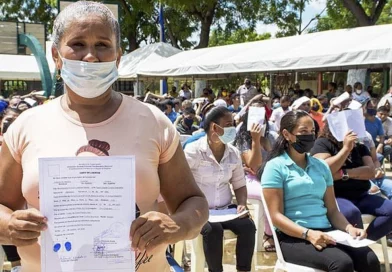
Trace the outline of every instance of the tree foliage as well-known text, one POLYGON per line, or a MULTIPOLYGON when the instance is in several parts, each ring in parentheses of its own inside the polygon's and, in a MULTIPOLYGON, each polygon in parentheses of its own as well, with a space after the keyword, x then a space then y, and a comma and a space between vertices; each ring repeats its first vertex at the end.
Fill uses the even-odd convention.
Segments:
POLYGON ((217 30, 213 30, 211 35, 210 38, 210 42, 209 47, 234 44, 246 42, 250 42, 264 40, 272 38, 270 33, 259 34, 255 31, 251 29, 247 28, 249 29, 239 29, 234 31, 231 35, 227 35, 224 33, 217 30))
POLYGON ((276 24, 280 30, 276 34, 277 37, 291 36, 296 35, 301 35, 305 31, 305 27, 302 27, 303 23, 302 15, 306 7, 310 0, 273 0, 267 1, 268 5, 262 17, 265 24, 276 24))
MULTIPOLYGON (((319 19, 316 26, 312 30, 313 32, 318 31, 322 31, 334 29, 351 28, 361 26, 359 20, 363 19, 357 19, 355 14, 345 6, 342 0, 331 0, 327 2, 327 14, 319 19)), ((392 0, 388 0, 384 5, 378 1, 368 0, 360 1, 356 4, 360 5, 360 7, 365 13, 367 17, 366 21, 370 24, 385 24, 392 23, 392 0), (380 10, 381 5, 383 8, 380 14, 376 16, 376 10, 378 6, 380 10)))
POLYGON ((56 13, 56 4, 57 4, 56 0, 14 0, 10 1, 0 1, 0 20, 15 21, 23 22, 42 23, 47 24, 47 29, 51 30, 56 13))
POLYGON ((199 41, 196 48, 204 48, 209 46, 210 33, 213 25, 221 32, 231 33, 232 31, 243 28, 247 28, 254 29, 261 13, 265 6, 266 0, 203 0, 199 1, 179 0, 166 0, 165 3, 174 9, 184 14, 199 27, 199 41))

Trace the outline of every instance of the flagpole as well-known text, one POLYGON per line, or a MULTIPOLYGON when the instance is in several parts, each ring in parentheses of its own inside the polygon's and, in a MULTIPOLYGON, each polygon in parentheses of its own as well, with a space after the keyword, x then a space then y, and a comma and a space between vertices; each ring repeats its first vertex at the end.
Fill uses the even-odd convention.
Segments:
MULTIPOLYGON (((160 34, 160 42, 166 42, 165 36, 164 25, 164 17, 163 6, 161 2, 159 5, 159 16, 160 34)), ((160 91, 161 95, 166 94, 167 94, 168 90, 167 81, 168 80, 164 79, 160 81, 160 91)))

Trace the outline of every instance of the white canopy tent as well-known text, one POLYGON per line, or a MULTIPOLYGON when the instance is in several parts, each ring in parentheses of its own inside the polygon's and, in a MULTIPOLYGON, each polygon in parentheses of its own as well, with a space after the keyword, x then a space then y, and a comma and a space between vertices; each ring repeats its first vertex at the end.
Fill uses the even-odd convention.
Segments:
MULTIPOLYGON (((0 54, 0 80, 16 80, 41 81, 40 73, 38 65, 36 60, 33 55, 16 55, 0 54)), ((51 73, 54 73, 55 67, 52 57, 51 50, 52 42, 48 41, 46 44, 46 57, 51 73)))
POLYGON ((38 65, 34 56, 18 55, 6 55, 0 54, 0 80, 4 79, 9 80, 26 80, 39 81, 41 80, 38 65))
POLYGON ((159 43, 151 44, 138 49, 126 55, 122 56, 119 67, 119 75, 120 79, 136 79, 138 73, 140 69, 152 69, 157 61, 163 60, 182 51, 166 43, 161 42, 159 43))
POLYGON ((138 76, 147 77, 218 78, 239 74, 262 72, 322 71, 336 71, 349 69, 390 67, 392 60, 392 24, 385 25, 328 31, 289 37, 217 47, 186 51, 180 53, 161 61, 156 62, 150 69, 139 69, 138 76))

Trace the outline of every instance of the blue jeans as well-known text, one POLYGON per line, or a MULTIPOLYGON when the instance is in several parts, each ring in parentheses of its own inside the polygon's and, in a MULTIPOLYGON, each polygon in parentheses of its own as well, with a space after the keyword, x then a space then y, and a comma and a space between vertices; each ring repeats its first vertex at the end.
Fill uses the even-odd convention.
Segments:
POLYGON ((387 158, 389 158, 389 155, 392 154, 392 146, 390 145, 384 145, 383 152, 383 156, 387 158))
POLYGON ((388 200, 376 195, 370 195, 366 193, 357 199, 353 200, 342 198, 337 198, 338 205, 341 212, 351 224, 359 228, 363 228, 361 214, 368 214, 376 216, 376 217, 369 225, 367 229, 368 239, 374 240, 378 240, 388 234, 392 231, 392 201, 388 200))
POLYGON ((389 198, 387 199, 392 199, 392 180, 384 177, 384 178, 375 179, 371 180, 374 184, 378 186, 383 194, 389 198))
POLYGON ((380 163, 382 166, 384 158, 384 157, 385 156, 379 153, 375 154, 377 155, 377 159, 380 163))

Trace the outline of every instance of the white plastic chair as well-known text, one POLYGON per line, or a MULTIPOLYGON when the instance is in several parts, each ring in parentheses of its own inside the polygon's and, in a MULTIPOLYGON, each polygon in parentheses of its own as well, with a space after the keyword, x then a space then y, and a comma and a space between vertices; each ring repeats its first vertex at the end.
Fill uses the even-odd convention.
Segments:
POLYGON ((5 253, 2 246, 0 246, 0 271, 3 271, 4 262, 5 258, 5 253))
POLYGON ((280 247, 279 241, 276 234, 275 229, 272 223, 271 217, 262 191, 261 197, 263 205, 265 209, 264 210, 266 214, 266 216, 271 228, 274 240, 276 252, 278 258, 275 267, 274 271, 277 272, 277 271, 298 272, 323 272, 323 270, 316 269, 291 263, 285 261, 280 247))
MULTIPOLYGON (((383 256, 384 256, 385 272, 390 272, 390 265, 388 251, 387 241, 386 236, 385 236, 380 239, 380 241, 382 246, 383 256)), ((370 224, 376 217, 372 215, 368 214, 362 214, 362 221, 364 225, 366 224, 370 224)))
MULTIPOLYGON (((205 264, 205 257, 203 247, 203 237, 202 235, 198 235, 192 242, 191 263, 191 271, 194 272, 204 272, 205 264)), ((237 237, 232 231, 228 230, 224 230, 223 241, 223 246, 225 241, 225 240, 236 239, 237 237)), ((252 264, 252 268, 251 271, 253 272, 255 271, 256 259, 256 254, 253 254, 252 264)))
POLYGON ((257 199, 249 199, 248 197, 248 202, 252 205, 254 212, 254 220, 256 227, 256 231, 255 248, 257 252, 265 251, 264 247, 263 246, 263 237, 265 230, 264 214, 262 201, 257 199))
POLYGON ((176 262, 181 266, 183 260, 183 256, 185 245, 185 241, 180 241, 175 244, 174 243, 174 248, 173 257, 176 262))

